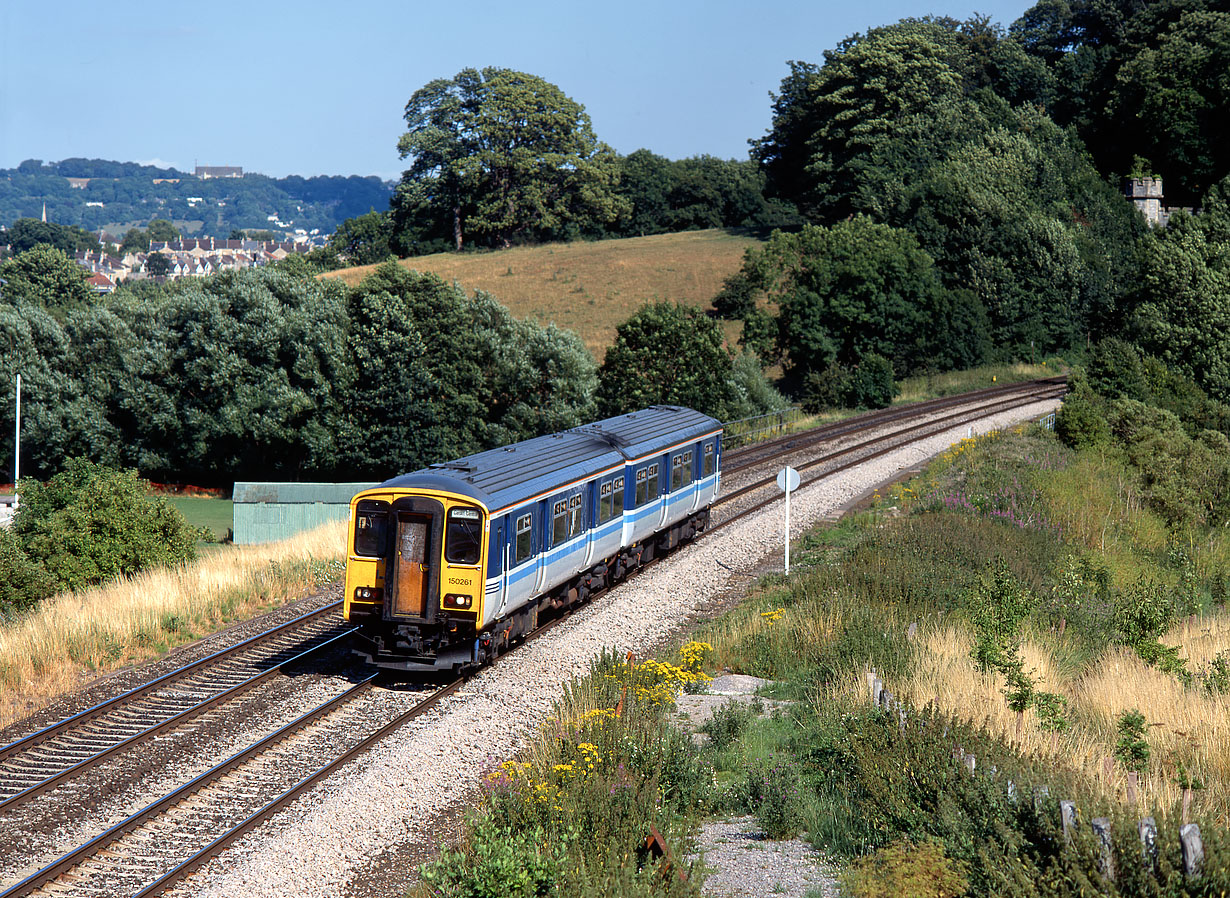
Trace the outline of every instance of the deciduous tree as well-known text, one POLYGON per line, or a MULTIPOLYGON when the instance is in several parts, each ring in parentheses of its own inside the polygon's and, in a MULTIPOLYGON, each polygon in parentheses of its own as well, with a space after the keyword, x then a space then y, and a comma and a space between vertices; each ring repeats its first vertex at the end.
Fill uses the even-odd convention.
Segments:
POLYGON ((670 302, 657 302, 644 305, 617 328, 616 340, 609 349, 599 373, 599 403, 601 413, 606 416, 624 413, 659 403, 679 404, 724 420, 739 397, 733 384, 732 355, 724 346, 721 328, 698 308, 670 302))
POLYGON ((404 110, 408 129, 398 143, 400 155, 411 160, 393 201, 394 217, 402 244, 419 239, 447 221, 455 248, 460 251, 466 240, 506 247, 515 241, 563 235, 571 228, 615 220, 621 206, 613 191, 619 170, 614 152, 596 139, 585 109, 552 84, 536 76, 502 68, 464 69, 451 79, 436 79, 414 93, 404 110))

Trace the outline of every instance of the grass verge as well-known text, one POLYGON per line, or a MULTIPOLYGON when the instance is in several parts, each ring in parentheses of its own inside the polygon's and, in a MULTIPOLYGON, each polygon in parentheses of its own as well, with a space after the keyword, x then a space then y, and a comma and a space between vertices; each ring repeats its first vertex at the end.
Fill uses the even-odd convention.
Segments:
POLYGON ((688 846, 689 830, 704 814, 753 814, 770 838, 802 837, 848 861, 842 883, 851 898, 894 895, 931 896, 1220 895, 1230 888, 1230 616, 1225 607, 1225 533, 1168 530, 1137 500, 1133 473, 1113 454, 1071 452, 1037 428, 962 442, 911 484, 898 485, 871 511, 811 532, 800 546, 794 575, 766 577, 738 609, 703 625, 669 671, 724 668, 776 681, 770 697, 783 702, 771 715, 729 705, 704 726, 711 741, 699 750, 657 717, 637 717, 639 731, 616 709, 665 706, 683 683, 663 673, 664 692, 628 687, 633 672, 604 655, 589 678, 564 695, 558 714, 522 760, 503 766, 470 826, 468 841, 430 866, 418 895, 499 895, 481 885, 529 868, 540 873, 520 894, 686 895, 704 871, 691 869, 687 886, 638 851, 650 823, 660 824, 676 854, 688 846), (1200 825, 1206 859, 1199 879, 1185 873, 1178 829, 1189 820, 1200 825), (868 701, 867 674, 873 669, 902 704, 907 720, 868 701), (1092 819, 1109 820, 1116 879, 1110 884, 1092 819), (1146 815, 1157 821, 1155 849, 1142 850, 1137 824, 1146 815), (1065 832, 1059 800, 1075 802, 1078 824, 1065 832), (1084 518, 1108 522, 1096 540, 1084 518))
POLYGON ((209 554, 188 565, 149 571, 81 592, 56 595, 25 614, 0 623, 0 727, 10 723, 87 684, 93 676, 152 659, 174 647, 195 640, 233 622, 252 617, 297 598, 320 583, 338 577, 343 570, 345 524, 332 523, 284 541, 256 546, 231 546, 209 554))

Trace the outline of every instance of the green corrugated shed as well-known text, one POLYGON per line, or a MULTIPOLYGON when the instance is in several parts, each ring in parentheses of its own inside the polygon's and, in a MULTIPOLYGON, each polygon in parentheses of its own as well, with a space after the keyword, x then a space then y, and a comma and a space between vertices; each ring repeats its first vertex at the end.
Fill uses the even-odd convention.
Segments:
POLYGON ((233 493, 233 539, 236 544, 256 544, 284 539, 329 521, 347 519, 350 499, 357 493, 376 484, 370 483, 235 482, 233 493))

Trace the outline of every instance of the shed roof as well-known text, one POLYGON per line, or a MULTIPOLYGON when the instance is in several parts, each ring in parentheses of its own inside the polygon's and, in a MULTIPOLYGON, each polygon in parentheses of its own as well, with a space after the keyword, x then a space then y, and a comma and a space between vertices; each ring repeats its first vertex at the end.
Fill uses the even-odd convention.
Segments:
POLYGON ((235 504, 252 503, 301 504, 319 503, 347 505, 356 493, 371 487, 372 483, 362 482, 330 483, 297 482, 235 482, 232 496, 235 504))

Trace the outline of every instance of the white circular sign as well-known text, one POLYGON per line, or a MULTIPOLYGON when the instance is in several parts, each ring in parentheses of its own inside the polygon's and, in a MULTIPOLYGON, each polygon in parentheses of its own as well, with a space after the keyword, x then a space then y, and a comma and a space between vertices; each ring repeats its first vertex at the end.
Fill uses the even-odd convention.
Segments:
POLYGON ((781 471, 777 477, 776 483, 780 489, 786 492, 790 492, 795 490, 799 487, 800 481, 800 476, 797 470, 788 466, 781 471))

